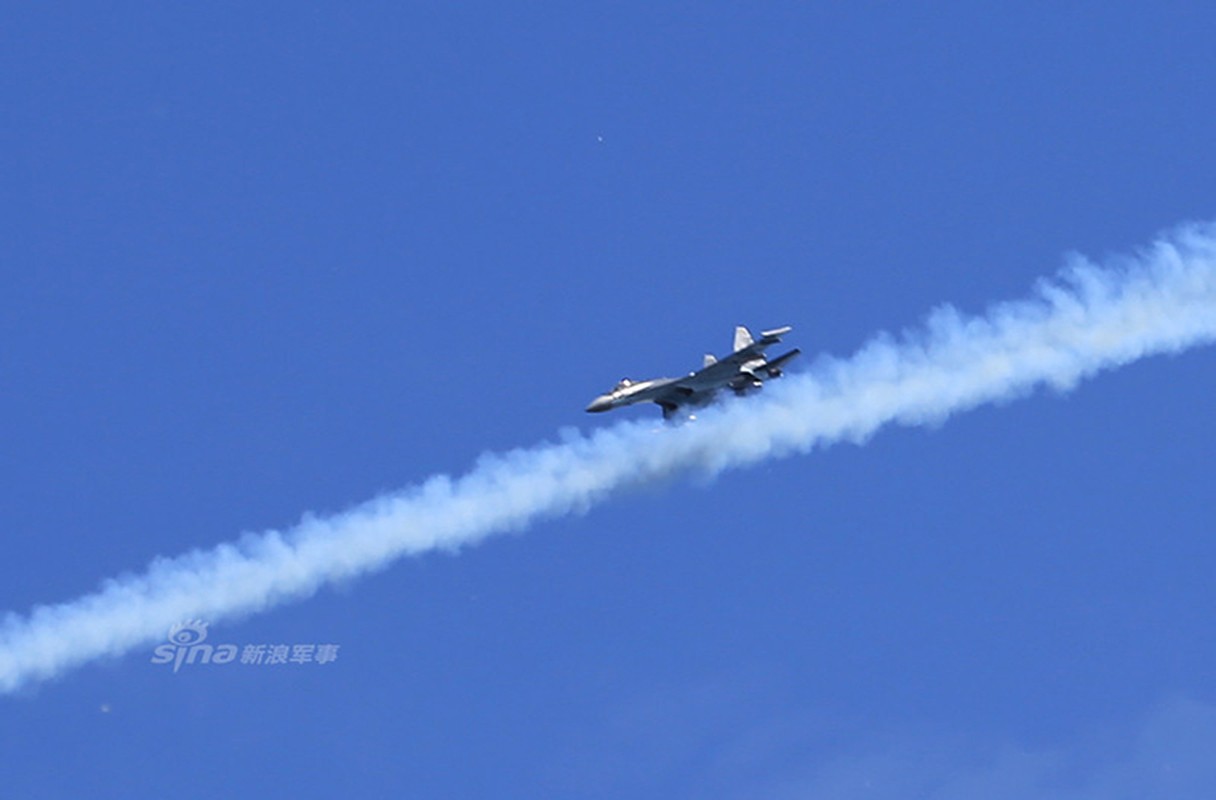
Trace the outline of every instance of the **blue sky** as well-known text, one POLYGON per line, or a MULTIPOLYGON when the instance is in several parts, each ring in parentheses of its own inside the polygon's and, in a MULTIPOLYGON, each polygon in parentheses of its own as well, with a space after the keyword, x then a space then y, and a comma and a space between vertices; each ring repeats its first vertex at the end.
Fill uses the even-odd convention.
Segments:
MULTIPOLYGON (((849 354, 879 330, 901 330, 944 301, 970 311, 1023 294, 1073 249, 1098 257, 1147 243, 1163 227, 1214 217, 1216 18, 1204 4, 830 5, 667 4, 258 7, 220 3, 201 8, 13 8, 0 46, 0 366, 7 391, 0 392, 0 608, 17 612, 81 595, 152 560, 341 508, 439 472, 460 473, 479 455, 609 423, 582 408, 620 377, 675 373, 728 348, 733 325, 796 325, 791 340, 809 353, 849 354)), ((890 429, 872 440, 726 474, 709 485, 680 480, 459 553, 426 556, 243 621, 213 624, 213 642, 340 644, 339 660, 326 665, 152 665, 150 647, 0 700, 0 793, 14 797, 245 796, 566 797, 1210 797, 1216 739, 1210 477, 1216 353, 1202 349, 1102 376, 1064 397, 1050 393, 961 415, 938 429, 890 429)))

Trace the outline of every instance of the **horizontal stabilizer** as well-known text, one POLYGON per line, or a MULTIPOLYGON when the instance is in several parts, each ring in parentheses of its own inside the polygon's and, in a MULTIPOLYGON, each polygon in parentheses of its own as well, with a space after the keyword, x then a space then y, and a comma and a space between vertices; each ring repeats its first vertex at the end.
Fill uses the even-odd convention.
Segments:
POLYGON ((796 348, 776 358, 769 360, 761 369, 771 377, 779 377, 782 373, 781 366, 788 361, 801 353, 800 349, 796 348))
POLYGON ((783 326, 772 330, 762 331, 761 335, 762 339, 770 339, 775 340, 792 330, 792 326, 783 326))

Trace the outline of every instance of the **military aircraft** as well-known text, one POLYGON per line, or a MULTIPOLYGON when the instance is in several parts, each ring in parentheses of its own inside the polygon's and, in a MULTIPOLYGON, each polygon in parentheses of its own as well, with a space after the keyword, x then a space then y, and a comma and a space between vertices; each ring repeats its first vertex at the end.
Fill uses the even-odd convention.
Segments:
POLYGON ((670 419, 686 407, 696 408, 710 403, 720 390, 728 388, 740 395, 761 387, 765 379, 779 377, 784 363, 800 353, 797 348, 769 361, 763 350, 780 341, 780 337, 793 329, 789 326, 761 332, 759 340, 754 339, 746 327, 740 326, 735 329, 733 352, 719 360, 710 354, 705 354, 703 368, 680 378, 659 378, 637 381, 624 378, 609 392, 599 396, 586 407, 587 412, 601 412, 641 402, 654 402, 662 408, 664 419, 670 419))

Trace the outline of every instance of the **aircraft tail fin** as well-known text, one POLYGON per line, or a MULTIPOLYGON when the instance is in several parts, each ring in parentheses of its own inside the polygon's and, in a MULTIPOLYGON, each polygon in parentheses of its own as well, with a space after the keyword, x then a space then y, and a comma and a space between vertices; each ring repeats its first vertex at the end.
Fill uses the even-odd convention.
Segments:
POLYGON ((711 354, 705 354, 703 362, 703 367, 708 367, 718 362, 717 361, 716 357, 711 354))
POLYGON ((737 352, 744 349, 754 343, 753 338, 749 330, 743 326, 739 326, 735 328, 734 341, 734 351, 737 352))

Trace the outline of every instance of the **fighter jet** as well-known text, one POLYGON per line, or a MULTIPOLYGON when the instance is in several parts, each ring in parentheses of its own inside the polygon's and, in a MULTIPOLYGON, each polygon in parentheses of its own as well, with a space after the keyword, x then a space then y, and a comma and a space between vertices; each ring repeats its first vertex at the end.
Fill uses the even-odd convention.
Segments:
POLYGON ((705 355, 702 368, 681 378, 658 378, 640 381, 624 378, 609 392, 599 396, 586 407, 587 412, 601 412, 641 402, 654 402, 662 408, 664 420, 681 414, 681 409, 695 408, 708 404, 723 389, 729 389, 740 395, 761 387, 765 379, 779 377, 782 373, 782 365, 801 352, 796 348, 772 360, 765 358, 764 349, 780 341, 780 337, 793 329, 789 326, 761 332, 759 340, 754 339, 746 327, 740 326, 735 329, 733 352, 719 360, 709 353, 705 355))

